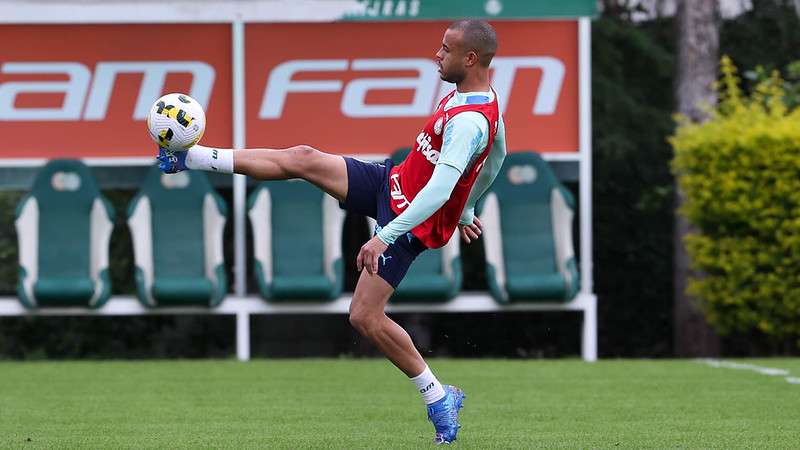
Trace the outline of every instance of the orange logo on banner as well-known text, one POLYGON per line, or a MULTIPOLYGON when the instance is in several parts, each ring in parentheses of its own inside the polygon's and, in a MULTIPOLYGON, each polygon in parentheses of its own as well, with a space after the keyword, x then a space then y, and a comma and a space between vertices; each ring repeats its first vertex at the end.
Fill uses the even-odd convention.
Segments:
MULTIPOLYGON (((387 154, 399 148, 410 146, 439 99, 454 87, 440 81, 433 57, 439 48, 447 22, 417 23, 253 24, 246 27, 247 147, 283 147, 304 143, 327 151, 345 154, 387 154)), ((493 64, 492 81, 503 111, 511 150, 534 150, 546 152, 578 152, 578 96, 577 23, 572 21, 494 22, 498 34, 499 50, 493 64)))
POLYGON ((155 156, 156 148, 146 130, 146 113, 157 98, 166 92, 186 92, 205 105, 209 124, 204 140, 228 147, 231 142, 231 40, 230 25, 4 25, 0 26, 0 113, 0 158, 113 157, 155 156))

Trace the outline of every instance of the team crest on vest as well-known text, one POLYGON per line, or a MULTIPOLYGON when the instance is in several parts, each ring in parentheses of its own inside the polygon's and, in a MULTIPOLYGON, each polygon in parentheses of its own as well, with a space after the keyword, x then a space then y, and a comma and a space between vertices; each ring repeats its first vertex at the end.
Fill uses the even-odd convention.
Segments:
POLYGON ((434 125, 433 130, 436 135, 441 135, 444 120, 443 117, 439 117, 437 121, 436 121, 434 125))

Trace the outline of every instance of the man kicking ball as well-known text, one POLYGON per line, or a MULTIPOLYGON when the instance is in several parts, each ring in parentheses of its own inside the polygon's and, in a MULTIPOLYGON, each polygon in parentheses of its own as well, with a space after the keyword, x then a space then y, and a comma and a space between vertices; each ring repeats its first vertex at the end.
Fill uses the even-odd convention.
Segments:
POLYGON ((481 20, 460 20, 448 26, 436 56, 441 78, 456 85, 456 89, 444 98, 416 138, 413 149, 402 163, 395 166, 390 159, 381 164, 326 153, 305 145, 282 149, 221 149, 197 145, 182 153, 160 149, 160 169, 169 174, 190 169, 242 174, 264 180, 306 179, 338 200, 344 209, 377 219, 376 235, 360 248, 356 263, 360 276, 351 302, 349 320, 358 331, 380 349, 391 362, 412 380, 427 406, 428 417, 435 426, 435 443, 449 443, 455 440, 459 429, 458 414, 465 395, 458 387, 441 384, 415 347, 407 332, 384 314, 385 305, 417 256, 426 249, 444 247, 457 228, 466 243, 479 238, 483 228, 474 213, 475 204, 497 175, 506 155, 505 131, 496 96, 489 83, 489 66, 497 48, 496 33, 492 26, 481 20))

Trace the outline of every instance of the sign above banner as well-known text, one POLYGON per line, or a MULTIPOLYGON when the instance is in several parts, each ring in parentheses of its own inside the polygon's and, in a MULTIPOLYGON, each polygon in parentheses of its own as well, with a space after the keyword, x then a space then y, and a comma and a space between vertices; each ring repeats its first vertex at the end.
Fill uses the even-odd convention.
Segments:
POLYGON ((248 22, 311 22, 407 20, 450 20, 464 18, 505 19, 557 19, 585 17, 594 17, 597 12, 596 0, 338 0, 250 0, 246 1, 204 0, 195 5, 190 2, 171 1, 142 3, 134 0, 119 0, 111 2, 77 2, 73 0, 50 0, 46 2, 36 2, 28 0, 1 0, 0 5, 0 23, 117 23, 212 23, 239 21, 248 22))
POLYGON ((470 18, 500 19, 547 18, 572 18, 586 16, 594 16, 596 12, 596 0, 561 0, 557 1, 547 0, 358 0, 360 4, 357 10, 346 15, 345 20, 432 20, 470 18))

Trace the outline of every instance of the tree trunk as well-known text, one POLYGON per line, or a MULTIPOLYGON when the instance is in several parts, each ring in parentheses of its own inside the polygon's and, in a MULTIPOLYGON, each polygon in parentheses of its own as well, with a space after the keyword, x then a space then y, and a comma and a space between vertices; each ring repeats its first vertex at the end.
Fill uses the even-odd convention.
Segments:
MULTIPOLYGON (((678 30, 678 50, 676 95, 677 111, 695 121, 701 122, 708 119, 702 109, 703 105, 716 105, 716 94, 712 86, 716 79, 719 56, 719 6, 717 0, 679 0, 676 19, 678 30)), ((692 272, 689 268, 689 258, 683 241, 684 237, 691 229, 684 217, 676 212, 674 238, 674 308, 673 312, 674 326, 674 351, 676 356, 687 357, 716 356, 720 350, 720 341, 713 329, 708 325, 703 315, 698 309, 694 300, 686 293, 687 281, 692 272)), ((676 209, 681 207, 684 201, 682 191, 676 186, 676 209)))

